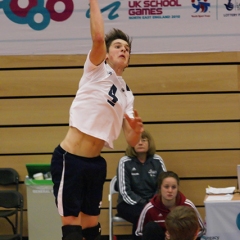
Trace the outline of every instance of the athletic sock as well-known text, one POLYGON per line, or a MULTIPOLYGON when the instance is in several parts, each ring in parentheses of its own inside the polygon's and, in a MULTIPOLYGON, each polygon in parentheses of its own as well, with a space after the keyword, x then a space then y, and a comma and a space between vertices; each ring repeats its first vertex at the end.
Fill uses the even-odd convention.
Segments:
POLYGON ((101 226, 99 222, 98 225, 97 225, 93 227, 87 228, 82 230, 82 234, 84 239, 89 240, 100 240, 101 236, 101 226))
POLYGON ((66 226, 62 226, 62 236, 63 234, 62 240, 82 240, 82 227, 78 225, 64 225, 66 226))

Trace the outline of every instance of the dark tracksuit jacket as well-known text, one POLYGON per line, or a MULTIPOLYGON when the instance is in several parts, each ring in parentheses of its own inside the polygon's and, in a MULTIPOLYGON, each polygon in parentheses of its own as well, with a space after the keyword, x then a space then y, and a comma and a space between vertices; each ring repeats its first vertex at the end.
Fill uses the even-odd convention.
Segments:
POLYGON ((118 200, 118 204, 123 201, 128 204, 133 205, 138 203, 145 204, 153 197, 157 190, 157 183, 159 174, 163 171, 167 171, 163 159, 159 155, 155 154, 153 156, 149 156, 144 164, 143 164, 135 157, 132 158, 127 156, 122 157, 119 162, 117 172, 117 184, 119 193, 118 200))

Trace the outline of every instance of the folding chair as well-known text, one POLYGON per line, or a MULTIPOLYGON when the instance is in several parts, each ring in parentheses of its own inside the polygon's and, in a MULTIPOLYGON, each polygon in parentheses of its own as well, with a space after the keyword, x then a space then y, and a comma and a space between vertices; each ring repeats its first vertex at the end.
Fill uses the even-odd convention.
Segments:
POLYGON ((116 191, 116 186, 117 178, 118 177, 114 176, 111 181, 110 184, 108 200, 109 200, 109 240, 113 240, 113 227, 116 226, 130 226, 133 224, 126 220, 116 215, 113 215, 113 195, 118 193, 117 189, 116 191))
MULTIPOLYGON (((0 191, 5 190, 13 190, 18 191, 19 185, 19 175, 17 171, 15 169, 11 168, 0 168, 0 184, 1 188, 0 191)), ((11 216, 15 215, 16 213, 15 209, 1 209, 0 212, 0 219, 5 219, 8 221, 12 228, 14 233, 16 232, 15 225, 16 225, 16 221, 17 219, 15 217, 15 221, 14 225, 12 221, 10 221, 11 216)), ((3 239, 13 239, 11 238, 0 236, 0 240, 3 239)))
POLYGON ((11 186, 15 188, 14 189, 18 191, 19 181, 19 176, 18 172, 15 169, 11 168, 0 168, 0 185, 5 186, 3 187, 7 186, 11 186))
POLYGON ((4 219, 11 225, 12 229, 11 233, 3 235, 0 235, 0 240, 22 240, 23 226, 23 197, 21 193, 15 190, 0 190, 0 206, 2 210, 1 211, 0 220, 3 221, 4 219))

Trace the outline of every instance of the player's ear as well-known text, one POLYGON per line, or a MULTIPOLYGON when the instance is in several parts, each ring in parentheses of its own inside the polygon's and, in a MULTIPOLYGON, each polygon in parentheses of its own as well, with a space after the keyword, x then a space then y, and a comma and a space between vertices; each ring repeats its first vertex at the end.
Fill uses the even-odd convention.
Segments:
POLYGON ((128 64, 129 66, 130 60, 130 56, 129 54, 128 64))
POLYGON ((108 61, 108 57, 109 57, 107 52, 105 59, 105 63, 106 62, 108 61))

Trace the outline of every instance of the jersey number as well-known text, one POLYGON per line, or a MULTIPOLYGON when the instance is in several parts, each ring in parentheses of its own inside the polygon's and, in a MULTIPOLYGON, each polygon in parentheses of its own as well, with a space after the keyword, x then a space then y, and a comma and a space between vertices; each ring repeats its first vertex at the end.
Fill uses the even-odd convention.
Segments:
POLYGON ((113 105, 111 106, 115 106, 115 105, 118 100, 117 96, 116 98, 117 87, 114 85, 113 84, 109 91, 109 93, 108 93, 111 98, 112 96, 112 100, 107 100, 109 104, 113 105))

